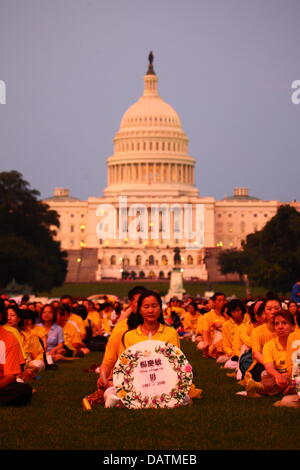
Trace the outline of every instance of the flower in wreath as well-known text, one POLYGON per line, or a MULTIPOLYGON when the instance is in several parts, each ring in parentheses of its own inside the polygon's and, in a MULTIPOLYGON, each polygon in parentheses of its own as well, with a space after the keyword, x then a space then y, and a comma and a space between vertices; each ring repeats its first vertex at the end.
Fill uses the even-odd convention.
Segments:
POLYGON ((125 365, 128 363, 128 359, 126 357, 122 357, 120 360, 121 363, 125 365))
POLYGON ((185 372, 188 373, 192 372, 192 366, 189 364, 187 364, 184 369, 185 372))
POLYGON ((178 349, 174 351, 176 352, 175 353, 178 355, 182 354, 180 353, 182 352, 178 349))
POLYGON ((149 357, 151 355, 151 351, 147 350, 144 350, 142 356, 145 357, 149 357))
POLYGON ((121 399, 125 397, 126 395, 126 391, 123 389, 121 389, 121 390, 117 392, 117 394, 121 399))

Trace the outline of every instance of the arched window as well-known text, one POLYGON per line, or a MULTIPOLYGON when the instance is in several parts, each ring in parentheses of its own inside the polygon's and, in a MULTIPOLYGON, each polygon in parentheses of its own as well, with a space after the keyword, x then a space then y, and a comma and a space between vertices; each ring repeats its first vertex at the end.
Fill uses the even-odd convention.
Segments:
POLYGON ((110 258, 110 263, 111 265, 115 265, 116 263, 116 256, 114 255, 113 254, 110 258))
POLYGON ((130 262, 128 257, 124 257, 123 260, 123 264, 124 268, 125 266, 129 266, 130 262))
POLYGON ((163 255, 161 260, 161 264, 164 265, 168 265, 168 259, 166 255, 163 255))
POLYGON ((137 255, 136 258, 136 266, 140 266, 142 263, 142 259, 141 255, 137 255))
POLYGON ((187 264, 192 265, 193 263, 193 257, 190 255, 188 255, 187 260, 187 264))
POLYGON ((155 259, 153 255, 150 255, 149 258, 149 265, 154 265, 155 263, 155 259))

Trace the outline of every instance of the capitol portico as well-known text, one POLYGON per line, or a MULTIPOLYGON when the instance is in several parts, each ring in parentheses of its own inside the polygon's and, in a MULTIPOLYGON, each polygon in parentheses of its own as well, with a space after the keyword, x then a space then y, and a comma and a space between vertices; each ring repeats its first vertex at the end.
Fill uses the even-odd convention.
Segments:
MULTIPOLYGON (((275 215, 280 201, 265 201, 249 196, 247 188, 235 188, 233 196, 217 201, 212 197, 201 197, 195 183, 196 159, 188 153, 188 138, 182 126, 180 118, 174 109, 158 95, 158 78, 153 67, 153 57, 150 53, 148 70, 144 77, 144 93, 124 114, 117 132, 113 140, 114 148, 113 154, 107 158, 107 183, 103 197, 90 197, 85 202, 70 196, 68 189, 56 188, 53 196, 45 199, 46 203, 59 214, 61 224, 56 237, 61 243, 61 247, 68 251, 68 270, 67 281, 89 281, 110 278, 119 279, 125 276, 153 278, 165 278, 169 276, 174 264, 174 250, 177 246, 180 250, 183 279, 213 280, 208 259, 215 257, 218 250, 224 248, 239 248, 248 234, 261 229, 269 219, 275 215), (120 196, 126 197, 128 223, 134 218, 129 208, 136 207, 135 218, 139 206, 146 208, 148 228, 137 223, 138 236, 98 237, 96 227, 101 227, 104 215, 98 208, 108 204, 115 209, 117 231, 123 230, 120 209, 120 196), (175 210, 190 206, 193 216, 193 232, 197 232, 200 222, 195 216, 197 207, 201 207, 203 222, 203 236, 201 246, 176 226, 182 220, 175 210), (166 239, 161 211, 158 217, 157 236, 150 236, 153 223, 152 206, 170 206, 170 233, 166 239)), ((300 203, 291 203, 299 210, 300 203)))

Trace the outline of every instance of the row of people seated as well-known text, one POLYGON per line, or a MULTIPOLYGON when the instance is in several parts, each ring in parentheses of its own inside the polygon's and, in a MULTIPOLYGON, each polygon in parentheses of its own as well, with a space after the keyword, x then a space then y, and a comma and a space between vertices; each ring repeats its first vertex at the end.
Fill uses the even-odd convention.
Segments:
POLYGON ((222 367, 235 371, 227 375, 235 377, 241 385, 245 386, 245 392, 237 392, 249 397, 272 396, 284 394, 284 398, 280 401, 276 402, 276 406, 300 406, 300 402, 297 393, 297 386, 300 376, 297 365, 293 365, 293 354, 300 347, 300 315, 298 307, 294 308, 294 302, 284 304, 276 297, 254 302, 246 308, 245 304, 239 299, 234 299, 227 303, 225 297, 221 292, 214 295, 215 306, 213 310, 202 317, 202 331, 198 330, 198 349, 202 349, 204 357, 215 358, 217 363, 224 364, 222 367))
MULTIPOLYGON (((0 404, 27 404, 33 388, 28 383, 46 369, 57 368, 56 362, 72 358, 81 357, 93 350, 104 350, 114 320, 111 314, 114 310, 112 304, 106 302, 101 305, 97 305, 87 300, 88 312, 84 304, 75 304, 71 296, 65 295, 59 301, 55 301, 45 305, 29 303, 29 309, 26 302, 22 302, 20 306, 12 299, 0 299, 0 320, 1 330, 0 349, 0 385, 1 393, 0 404), (20 384, 26 382, 25 393, 26 399, 15 400, 15 388, 22 392, 22 387, 6 383, 9 377, 5 377, 12 368, 4 365, 13 358, 14 372, 10 378, 13 383, 20 384), (95 342, 95 338, 101 338, 101 342, 95 342), (12 339, 7 343, 7 337, 12 339), (7 353, 9 353, 9 360, 7 361, 7 353), (19 362, 17 368, 15 362, 19 362), (9 384, 9 389, 5 386, 9 384)), ((120 305, 115 305, 116 310, 120 310, 120 305)))
MULTIPOLYGON (((80 303, 74 302, 71 296, 63 296, 60 300, 44 305, 39 305, 35 312, 31 305, 27 310, 25 303, 18 308, 14 303, 7 303, 2 320, 7 331, 13 332, 20 345, 27 374, 31 371, 35 374, 39 373, 52 362, 56 362, 67 357, 81 357, 91 351, 105 351, 100 373, 99 385, 106 387, 111 379, 112 370, 123 346, 122 339, 127 329, 136 329, 136 316, 138 299, 145 289, 142 285, 129 291, 127 304, 105 302, 99 304, 87 299, 80 303)), ((214 358, 228 368, 232 368, 237 379, 245 382, 247 395, 256 394, 258 389, 263 389, 256 384, 261 382, 261 373, 266 371, 266 360, 263 355, 263 346, 274 337, 275 327, 273 323, 274 313, 281 311, 282 306, 278 299, 269 299, 265 302, 259 301, 245 307, 244 303, 237 298, 227 303, 224 293, 217 293, 205 303, 202 299, 188 297, 183 301, 173 298, 162 310, 165 324, 176 330, 179 337, 195 341, 205 357, 214 358)), ((293 317, 297 316, 298 306, 291 302, 286 307, 293 317)), ((139 331, 139 338, 143 336, 139 331)))

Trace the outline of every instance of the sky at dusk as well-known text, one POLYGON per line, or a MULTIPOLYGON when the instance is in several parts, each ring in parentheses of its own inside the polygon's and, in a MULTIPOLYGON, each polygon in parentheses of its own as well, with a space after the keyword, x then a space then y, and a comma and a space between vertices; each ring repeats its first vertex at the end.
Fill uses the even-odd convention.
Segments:
POLYGON ((54 187, 69 188, 73 196, 84 199, 90 196, 101 196, 106 185, 106 160, 113 152, 113 139, 125 111, 143 93, 143 77, 147 69, 147 58, 151 49, 154 54, 154 67, 159 79, 159 93, 179 114, 185 131, 190 140, 189 153, 197 159, 196 183, 201 195, 221 199, 232 194, 234 186, 247 186, 251 195, 268 200, 277 199, 283 201, 300 200, 300 106, 292 103, 292 82, 300 79, 300 0, 30 0, 0 0, 0 79, 6 83, 6 104, 0 104, 0 171, 18 170, 44 198, 52 195, 54 187))

